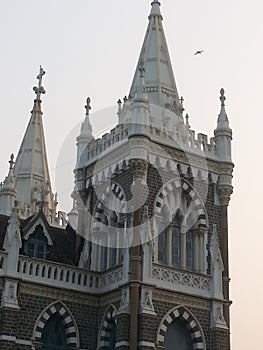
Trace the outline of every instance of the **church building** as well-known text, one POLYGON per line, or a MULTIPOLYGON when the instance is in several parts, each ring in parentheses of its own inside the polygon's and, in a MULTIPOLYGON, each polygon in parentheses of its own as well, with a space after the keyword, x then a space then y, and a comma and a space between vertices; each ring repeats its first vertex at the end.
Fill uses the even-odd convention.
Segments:
POLYGON ((46 72, 40 67, 31 116, 18 153, 10 156, 8 173, 0 187, 0 350, 111 350, 230 350, 230 320, 228 230, 228 206, 233 189, 232 180, 233 165, 231 155, 232 132, 226 112, 224 88, 219 93, 219 112, 212 137, 193 131, 189 124, 189 116, 184 112, 183 100, 178 93, 165 35, 159 0, 153 0, 148 18, 148 25, 130 90, 123 100, 119 100, 116 107, 118 122, 114 128, 100 138, 94 139, 90 118, 91 98, 86 98, 86 114, 77 140, 75 182, 72 186, 73 209, 67 215, 58 209, 58 195, 52 192, 42 117, 43 78, 46 72))

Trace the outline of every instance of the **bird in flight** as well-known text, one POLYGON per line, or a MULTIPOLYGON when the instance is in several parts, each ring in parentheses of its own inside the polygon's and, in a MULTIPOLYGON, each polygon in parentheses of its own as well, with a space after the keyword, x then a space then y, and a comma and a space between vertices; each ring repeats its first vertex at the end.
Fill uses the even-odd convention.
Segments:
POLYGON ((205 51, 202 50, 199 50, 195 52, 194 55, 201 54, 205 51))

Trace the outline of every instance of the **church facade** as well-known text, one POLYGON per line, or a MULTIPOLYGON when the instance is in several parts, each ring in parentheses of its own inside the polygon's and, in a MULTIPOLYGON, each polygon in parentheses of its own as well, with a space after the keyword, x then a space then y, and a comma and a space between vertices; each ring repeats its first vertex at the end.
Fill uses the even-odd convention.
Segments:
POLYGON ((230 350, 230 316, 228 246, 228 206, 233 189, 232 182, 233 163, 231 157, 232 134, 225 108, 225 91, 220 90, 220 110, 212 139, 191 129, 188 115, 184 113, 183 100, 178 94, 163 27, 159 0, 154 0, 151 5, 148 26, 129 94, 118 102, 117 111, 118 121, 117 126, 97 140, 93 136, 89 117, 92 100, 87 99, 86 114, 78 137, 74 187, 72 195, 74 206, 69 215, 57 210, 57 195, 53 194, 50 181, 42 118, 41 96, 45 93, 42 81, 45 71, 40 68, 31 117, 17 156, 11 155, 8 175, 0 186, 0 348, 4 350, 46 350, 50 349, 93 350, 97 349, 216 350, 230 350))

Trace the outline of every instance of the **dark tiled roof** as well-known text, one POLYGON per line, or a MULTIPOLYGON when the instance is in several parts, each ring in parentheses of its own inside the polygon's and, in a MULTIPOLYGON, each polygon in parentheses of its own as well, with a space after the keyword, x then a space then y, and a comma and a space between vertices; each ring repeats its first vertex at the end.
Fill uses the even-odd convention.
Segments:
POLYGON ((66 225, 68 226, 64 229, 57 227, 50 227, 50 230, 54 244, 52 247, 49 247, 47 258, 49 260, 60 262, 68 264, 75 264, 76 260, 76 254, 75 250, 76 244, 76 232, 72 229, 70 225, 66 225))
MULTIPOLYGON (((47 255, 47 260, 68 264, 75 265, 78 260, 78 254, 75 249, 76 245, 76 233, 69 224, 66 228, 50 226, 42 213, 38 213, 30 217, 25 220, 21 220, 21 225, 20 225, 22 241, 23 243, 23 238, 27 230, 39 220, 42 219, 48 231, 53 242, 53 246, 48 246, 47 255)), ((0 215, 0 250, 3 250, 3 243, 7 228, 8 224, 9 217, 4 215, 0 215)), ((20 253, 24 255, 23 246, 20 253)))

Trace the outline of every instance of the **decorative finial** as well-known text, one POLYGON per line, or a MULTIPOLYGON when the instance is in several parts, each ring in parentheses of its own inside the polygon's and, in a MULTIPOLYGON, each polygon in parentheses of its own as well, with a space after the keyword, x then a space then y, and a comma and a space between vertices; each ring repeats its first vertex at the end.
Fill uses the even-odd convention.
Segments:
POLYGON ((121 111, 122 103, 122 102, 120 98, 117 102, 118 106, 118 110, 117 114, 119 115, 121 111))
POLYGON ((143 58, 140 62, 139 66, 140 78, 144 78, 145 74, 145 69, 144 62, 143 58))
POLYGON ((124 103, 126 103, 128 99, 126 95, 125 95, 123 99, 124 103))
POLYGON ((153 2, 151 4, 152 7, 151 12, 149 16, 149 18, 154 17, 156 16, 161 18, 162 20, 162 14, 161 16, 160 9, 161 3, 157 0, 153 0, 153 2))
POLYGON ((225 92, 223 88, 221 88, 220 92, 220 96, 221 106, 224 107, 225 105, 226 96, 225 98, 225 92))
POLYGON ((184 99, 182 96, 180 99, 180 107, 182 114, 184 110, 183 104, 184 100, 184 99))
POLYGON ((189 129, 190 129, 189 118, 189 114, 187 113, 185 117, 186 121, 186 125, 188 128, 189 129))
POLYGON ((89 113, 91 109, 91 100, 89 96, 86 101, 86 106, 85 107, 86 111, 86 115, 89 115, 89 113))
POLYGON ((33 89, 36 94, 36 99, 39 100, 40 100, 41 94, 45 94, 46 92, 42 85, 42 79, 46 72, 45 72, 41 66, 40 67, 39 73, 37 77, 38 81, 38 87, 33 87, 33 89))
POLYGON ((10 160, 9 161, 10 167, 9 168, 10 170, 13 169, 14 163, 14 156, 13 152, 10 156, 10 160))

